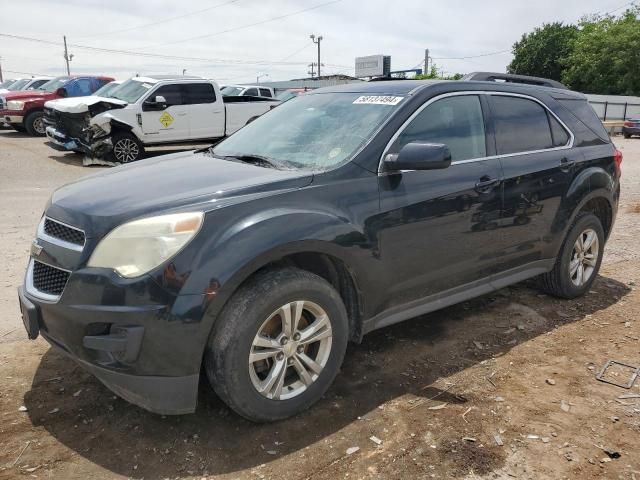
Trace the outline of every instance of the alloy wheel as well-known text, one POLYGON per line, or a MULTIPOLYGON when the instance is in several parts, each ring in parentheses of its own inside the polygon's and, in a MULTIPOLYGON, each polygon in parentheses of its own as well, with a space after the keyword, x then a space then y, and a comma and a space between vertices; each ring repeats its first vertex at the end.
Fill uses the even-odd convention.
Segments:
POLYGON ((136 160, 138 157, 140 152, 139 147, 136 142, 128 138, 124 138, 115 143, 113 151, 116 160, 122 163, 127 163, 136 160))
POLYGON ((252 343, 249 358, 249 374, 254 387, 262 396, 275 400, 286 400, 300 395, 317 380, 329 360, 332 342, 332 329, 329 317, 321 307, 313 302, 301 300, 288 303, 274 311, 262 324, 252 343))
POLYGON ((33 122, 33 128, 35 132, 41 135, 45 134, 46 130, 44 122, 42 117, 37 117, 33 122))
POLYGON ((571 260, 569 264, 569 272, 572 283, 576 286, 581 287, 589 281, 595 270, 597 265, 599 254, 599 242, 597 234, 593 229, 587 229, 579 235, 574 244, 571 260))

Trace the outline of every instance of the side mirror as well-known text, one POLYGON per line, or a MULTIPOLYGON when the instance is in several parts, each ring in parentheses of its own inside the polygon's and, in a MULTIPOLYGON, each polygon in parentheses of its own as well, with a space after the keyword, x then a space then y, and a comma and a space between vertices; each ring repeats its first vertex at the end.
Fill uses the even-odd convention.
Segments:
POLYGON ((159 95, 152 98, 147 99, 143 104, 143 111, 150 111, 163 110, 167 108, 167 104, 166 99, 162 96, 159 95))
POLYGON ((390 171, 413 170, 427 170, 444 169, 449 167, 451 163, 451 154, 448 145, 417 142, 411 142, 404 146, 399 153, 387 155, 384 161, 385 168, 390 171))
POLYGON ((56 95, 64 98, 68 96, 68 93, 66 89, 67 88, 61 87, 56 90, 56 95))

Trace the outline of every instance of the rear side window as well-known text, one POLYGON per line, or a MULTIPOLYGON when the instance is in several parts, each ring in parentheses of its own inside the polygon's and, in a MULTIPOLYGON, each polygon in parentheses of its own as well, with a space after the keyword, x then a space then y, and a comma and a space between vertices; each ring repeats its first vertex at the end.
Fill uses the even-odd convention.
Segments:
POLYGON ((197 84, 187 84, 183 86, 184 104, 203 104, 214 103, 216 100, 214 88, 211 84, 203 83, 197 84))
POLYGON ((270 97, 272 96, 270 91, 269 89, 261 88, 260 89, 260 96, 266 97, 270 97))
POLYGON ((174 106, 183 104, 182 93, 180 85, 166 85, 157 89, 151 96, 153 99, 157 96, 162 96, 166 99, 167 106, 174 106))
POLYGON ((461 96, 450 97, 435 101, 419 113, 399 136, 391 151, 398 152, 402 147, 411 142, 424 142, 444 144, 449 147, 453 161, 486 157, 486 141, 483 114, 479 97, 474 95, 465 95, 461 96))
POLYGON ((589 103, 585 100, 557 99, 559 103, 569 110, 575 116, 587 126, 591 130, 602 139, 608 142, 609 140, 609 135, 595 112, 589 103))
POLYGON ((497 153, 501 155, 547 149, 553 147, 552 135, 546 110, 538 103, 528 99, 504 96, 491 96, 492 107, 495 129, 497 153))
POLYGON ((550 122, 553 140, 553 147, 561 147, 567 145, 569 141, 570 137, 565 129, 558 121, 555 117, 548 113, 549 122, 550 122))
POLYGON ((251 88, 247 90, 246 90, 243 95, 248 96, 259 96, 257 88, 251 88))
POLYGON ((51 80, 43 79, 41 80, 37 80, 33 82, 29 88, 32 89, 36 89, 45 83, 46 83, 51 80))

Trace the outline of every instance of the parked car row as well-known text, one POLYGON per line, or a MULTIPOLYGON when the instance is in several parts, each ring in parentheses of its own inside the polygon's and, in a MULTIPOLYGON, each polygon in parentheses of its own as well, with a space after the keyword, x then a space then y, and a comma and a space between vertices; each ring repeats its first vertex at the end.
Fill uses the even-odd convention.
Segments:
POLYGON ((0 94, 5 94, 14 91, 34 90, 52 79, 52 77, 45 76, 47 77, 36 77, 26 78, 14 80, 9 80, 4 82, 0 84, 0 94))
POLYGON ((78 152, 85 155, 84 164, 102 164, 113 165, 142 159, 148 146, 207 140, 216 141, 228 136, 279 104, 272 88, 243 88, 239 95, 231 95, 233 86, 227 88, 227 94, 221 91, 216 82, 199 77, 173 76, 135 77, 124 82, 116 82, 112 77, 98 76, 62 76, 43 83, 33 90, 8 91, 0 96, 0 120, 16 130, 36 136, 46 136, 50 146, 57 150, 78 152))

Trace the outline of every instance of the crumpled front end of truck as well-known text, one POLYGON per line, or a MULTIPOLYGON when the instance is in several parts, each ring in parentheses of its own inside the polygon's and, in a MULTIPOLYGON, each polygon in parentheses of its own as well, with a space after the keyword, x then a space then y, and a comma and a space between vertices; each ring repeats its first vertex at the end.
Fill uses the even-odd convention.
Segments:
POLYGON ((45 114, 46 134, 49 140, 49 145, 56 150, 71 151, 84 154, 83 165, 116 165, 116 162, 108 160, 113 148, 111 137, 113 119, 108 110, 122 107, 108 104, 90 105, 84 112, 66 112, 50 107, 45 107, 45 114))

